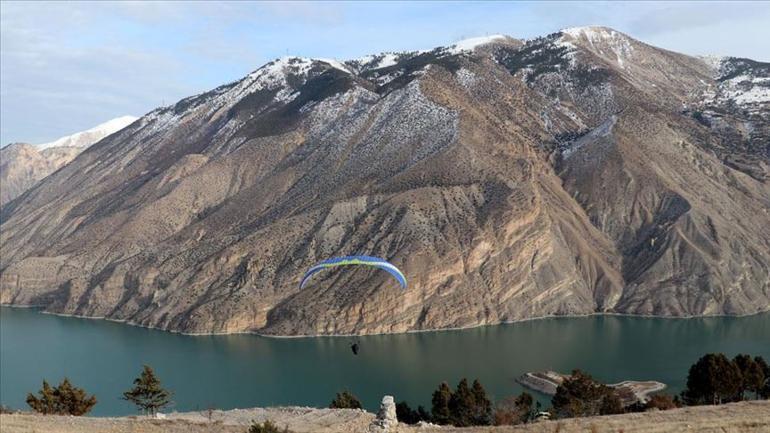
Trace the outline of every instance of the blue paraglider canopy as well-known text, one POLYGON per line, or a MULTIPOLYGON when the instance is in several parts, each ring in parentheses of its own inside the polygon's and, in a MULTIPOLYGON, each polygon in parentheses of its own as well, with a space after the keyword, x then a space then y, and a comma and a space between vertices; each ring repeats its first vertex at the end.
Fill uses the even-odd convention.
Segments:
POLYGON ((407 282, 403 273, 394 265, 383 259, 370 256, 358 255, 350 256, 336 257, 322 261, 310 268, 305 274, 300 284, 300 288, 304 288, 305 284, 312 275, 325 269, 341 266, 359 265, 373 267, 383 270, 391 274, 398 282, 403 289, 407 287, 407 282))

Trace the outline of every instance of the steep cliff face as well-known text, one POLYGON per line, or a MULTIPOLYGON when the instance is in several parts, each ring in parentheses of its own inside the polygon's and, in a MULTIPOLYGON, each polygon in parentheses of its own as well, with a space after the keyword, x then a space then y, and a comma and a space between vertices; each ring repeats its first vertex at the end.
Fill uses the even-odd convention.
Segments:
MULTIPOLYGON (((257 332, 273 334, 372 333, 483 325, 549 315, 612 312, 671 315, 746 314, 770 309, 770 190, 765 175, 770 157, 759 134, 767 130, 768 98, 756 97, 746 115, 734 106, 748 85, 727 89, 723 58, 717 64, 651 47, 610 29, 583 27, 528 41, 493 36, 425 52, 378 55, 347 62, 286 58, 271 62, 243 79, 154 111, 87 150, 22 198, 2 208, 0 298, 3 303, 44 305, 48 310, 124 320, 138 324, 188 332, 257 332), (405 292, 380 272, 351 268, 322 274, 301 292, 297 287, 304 270, 319 259, 353 252, 386 257, 402 269, 410 281, 405 292), (704 122, 720 109, 722 123, 704 122)), ((769 65, 754 62, 752 76, 760 78, 769 65)))

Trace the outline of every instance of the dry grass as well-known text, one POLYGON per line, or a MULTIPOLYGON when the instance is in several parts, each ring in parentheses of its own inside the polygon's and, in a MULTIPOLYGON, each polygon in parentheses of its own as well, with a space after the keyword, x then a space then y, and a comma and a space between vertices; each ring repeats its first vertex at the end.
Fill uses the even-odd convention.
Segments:
POLYGON ((705 433, 770 433, 770 401, 746 402, 717 406, 705 406, 641 413, 550 421, 519 426, 486 428, 450 429, 441 430, 447 432, 480 433, 484 432, 499 433, 672 433, 676 432, 705 433))
MULTIPOLYGON (((198 414, 174 414, 172 419, 160 420, 133 417, 107 418, 44 416, 26 414, 0 415, 0 433, 197 433, 232 432, 245 433, 251 417, 258 420, 272 418, 280 425, 289 425, 292 430, 298 432, 335 432, 342 433, 365 432, 374 415, 362 411, 285 408, 218 411, 213 422, 208 422, 198 414)), ((770 401, 759 402, 747 402, 718 406, 705 406, 663 411, 543 422, 518 426, 466 428, 462 429, 449 427, 420 429, 403 425, 398 426, 392 433, 404 432, 433 431, 444 433, 650 433, 696 432, 701 433, 770 433, 770 401)))

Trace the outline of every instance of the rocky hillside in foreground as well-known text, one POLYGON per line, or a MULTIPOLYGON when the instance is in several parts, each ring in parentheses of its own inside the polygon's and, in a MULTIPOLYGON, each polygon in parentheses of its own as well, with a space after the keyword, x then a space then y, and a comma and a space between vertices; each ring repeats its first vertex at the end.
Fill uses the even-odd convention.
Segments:
POLYGON ((505 37, 483 38, 422 52, 381 54, 343 63, 328 60, 285 58, 269 63, 243 79, 156 110, 95 145, 0 211, 0 302, 43 305, 49 311, 108 318, 171 330, 199 333, 252 331, 269 334, 379 333, 491 324, 542 316, 607 312, 676 316, 753 313, 770 310, 769 64, 741 58, 700 59, 652 47, 611 29, 593 27, 567 30, 526 42, 505 37), (297 287, 304 271, 319 259, 353 253, 385 257, 404 270, 410 286, 403 292, 385 272, 351 268, 321 274, 301 292, 297 287))
POLYGON ((33 145, 25 143, 12 143, 0 149, 0 206, 19 196, 39 181, 74 159, 83 149, 126 126, 138 118, 130 116, 122 116, 99 125, 91 129, 63 137, 48 143, 33 145))

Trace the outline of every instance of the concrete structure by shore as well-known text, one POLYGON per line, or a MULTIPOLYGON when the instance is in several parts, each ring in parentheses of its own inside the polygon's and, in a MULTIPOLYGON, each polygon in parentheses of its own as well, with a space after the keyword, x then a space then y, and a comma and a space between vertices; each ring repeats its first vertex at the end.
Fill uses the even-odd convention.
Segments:
MULTIPOLYGON (((613 388, 617 391, 623 405, 628 406, 637 402, 644 402, 648 399, 650 394, 661 391, 667 387, 665 383, 654 381, 635 381, 627 380, 618 383, 606 385, 613 388)), ((516 379, 518 383, 525 387, 547 395, 555 395, 558 386, 571 376, 553 371, 547 370, 540 372, 528 372, 516 379)))

